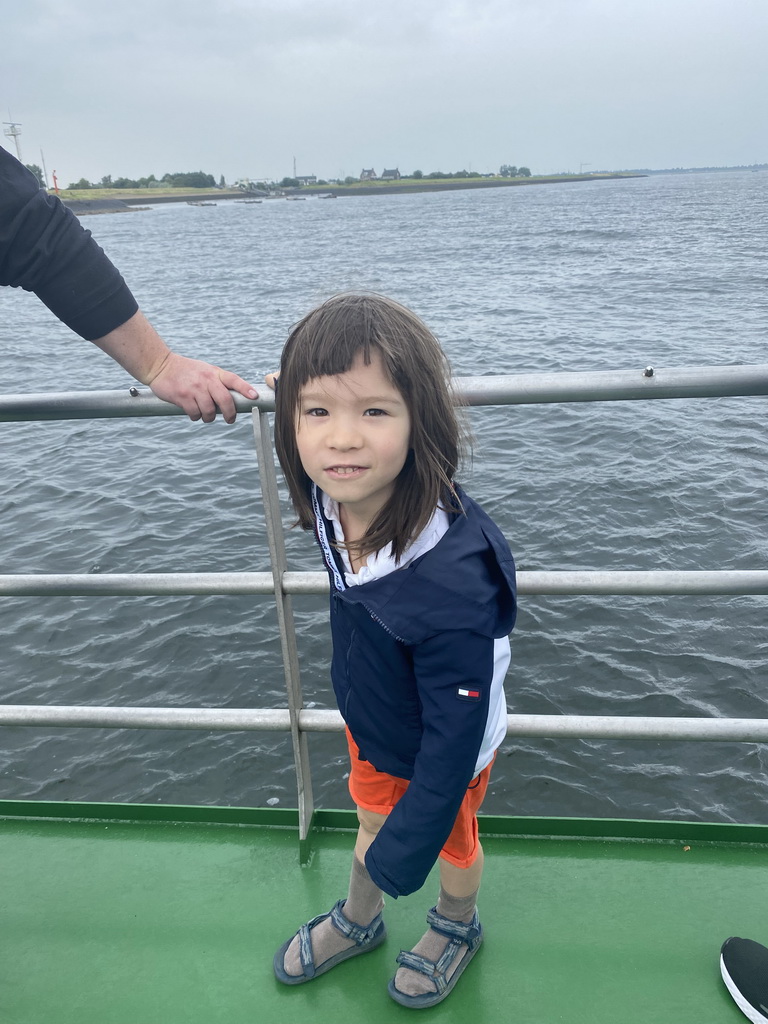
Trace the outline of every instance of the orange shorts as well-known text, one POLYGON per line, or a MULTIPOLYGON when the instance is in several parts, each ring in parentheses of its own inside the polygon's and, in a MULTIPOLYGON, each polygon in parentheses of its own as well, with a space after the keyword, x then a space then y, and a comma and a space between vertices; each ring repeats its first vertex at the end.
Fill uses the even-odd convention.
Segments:
MULTIPOLYGON (((348 785, 350 793, 355 804, 367 811, 387 815, 403 795, 408 787, 409 781, 378 771, 368 762, 359 759, 359 750, 347 728, 346 733, 350 756, 351 767, 348 785)), ((453 828, 439 856, 458 868, 467 868, 472 865, 478 856, 479 848, 477 814, 485 796, 492 766, 492 762, 473 779, 465 794, 453 828)))

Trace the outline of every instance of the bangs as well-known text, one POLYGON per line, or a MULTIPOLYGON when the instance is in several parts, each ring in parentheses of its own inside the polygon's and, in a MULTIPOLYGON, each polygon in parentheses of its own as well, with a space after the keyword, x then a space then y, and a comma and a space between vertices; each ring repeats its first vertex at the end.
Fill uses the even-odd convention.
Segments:
POLYGON ((366 365, 370 365, 374 349, 381 352, 388 375, 392 377, 392 362, 386 338, 387 331, 380 315, 376 315, 368 296, 362 295, 344 296, 342 301, 330 300, 303 319, 294 329, 293 337, 311 337, 311 345, 297 343, 293 348, 288 361, 292 364, 289 370, 293 387, 300 388, 310 380, 325 376, 337 376, 348 372, 359 354, 366 365))

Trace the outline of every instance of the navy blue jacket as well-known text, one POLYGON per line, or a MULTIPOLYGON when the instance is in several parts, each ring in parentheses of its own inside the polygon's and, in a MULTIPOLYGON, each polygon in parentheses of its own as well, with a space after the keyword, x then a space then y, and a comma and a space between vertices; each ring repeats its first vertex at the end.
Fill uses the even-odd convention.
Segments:
POLYGON ((137 303, 118 271, 71 211, 56 198, 41 190, 36 177, 8 152, 0 147, 0 284, 18 287, 35 293, 57 317, 83 338, 93 340, 104 336, 130 319, 138 309, 137 303))
MULTIPOLYGON (((495 639, 506 636, 514 625, 516 610, 515 570, 512 555, 500 530, 472 499, 458 491, 466 514, 453 514, 448 531, 430 551, 385 577, 344 589, 343 564, 337 551, 321 545, 331 579, 332 679, 339 708, 360 750, 360 756, 378 770, 411 781, 409 786, 366 854, 366 866, 376 885, 392 896, 411 894, 422 886, 451 831, 467 787, 472 780, 487 721, 495 639), (470 690, 473 696, 462 696, 459 690, 470 690)), ((333 540, 333 526, 323 515, 325 532, 333 540)))

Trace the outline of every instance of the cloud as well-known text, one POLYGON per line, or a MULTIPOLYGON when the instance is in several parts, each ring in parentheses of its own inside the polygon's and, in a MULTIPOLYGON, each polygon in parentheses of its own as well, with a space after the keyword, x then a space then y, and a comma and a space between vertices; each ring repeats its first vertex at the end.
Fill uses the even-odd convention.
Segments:
POLYGON ((357 0, 223 0, 215 5, 192 0, 135 1, 127 9, 88 0, 29 0, 4 12, 5 53, 0 72, 0 101, 23 125, 22 145, 35 155, 42 146, 67 179, 202 168, 228 177, 287 174, 295 157, 306 174, 358 173, 362 165, 400 165, 402 169, 496 169, 501 162, 526 163, 538 171, 566 169, 588 161, 592 167, 662 166, 698 163, 732 163, 767 159, 762 131, 768 94, 763 46, 768 28, 768 5, 762 0, 496 0, 393 0, 385 5, 363 5, 357 0))

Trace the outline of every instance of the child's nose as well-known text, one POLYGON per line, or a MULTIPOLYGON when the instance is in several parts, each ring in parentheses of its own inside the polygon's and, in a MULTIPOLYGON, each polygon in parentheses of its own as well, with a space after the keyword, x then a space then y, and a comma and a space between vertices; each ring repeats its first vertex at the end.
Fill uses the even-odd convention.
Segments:
POLYGON ((360 431, 353 423, 341 420, 337 420, 333 424, 329 439, 330 446, 338 450, 347 450, 359 448, 362 444, 362 439, 360 431))

